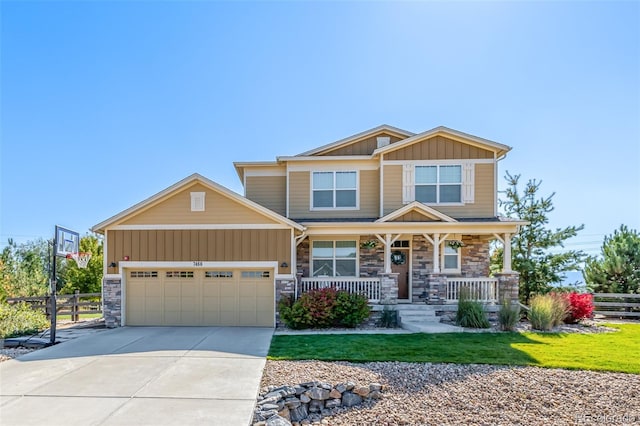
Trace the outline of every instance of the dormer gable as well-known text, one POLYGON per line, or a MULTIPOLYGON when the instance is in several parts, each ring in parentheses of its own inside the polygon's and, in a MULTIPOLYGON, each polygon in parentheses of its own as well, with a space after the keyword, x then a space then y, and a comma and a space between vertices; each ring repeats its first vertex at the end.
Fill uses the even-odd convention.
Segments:
POLYGON ((378 223, 391 222, 457 222, 457 220, 428 206, 416 201, 414 201, 401 208, 394 211, 375 221, 378 223))
POLYGON ((398 142, 415 135, 414 133, 387 125, 382 125, 320 147, 297 155, 298 157, 315 156, 350 156, 371 155, 375 150, 398 142))

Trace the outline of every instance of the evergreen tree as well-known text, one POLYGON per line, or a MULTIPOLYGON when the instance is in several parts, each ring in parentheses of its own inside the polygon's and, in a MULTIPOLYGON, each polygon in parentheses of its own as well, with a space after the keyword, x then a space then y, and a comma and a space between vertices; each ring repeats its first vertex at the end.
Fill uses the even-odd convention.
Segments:
MULTIPOLYGON (((529 222, 529 224, 522 227, 519 233, 513 236, 511 241, 512 251, 512 269, 520 273, 520 298, 523 303, 528 304, 530 297, 536 294, 548 292, 565 278, 564 272, 575 270, 579 270, 579 264, 584 260, 585 255, 582 251, 574 250, 553 253, 553 249, 562 248, 566 240, 575 236, 585 225, 571 226, 562 229, 558 228, 554 230, 548 228, 548 215, 553 209, 552 199, 555 193, 547 197, 536 198, 541 182, 535 180, 529 180, 521 193, 518 187, 520 175, 512 175, 507 172, 505 178, 509 185, 505 193, 505 199, 500 199, 499 203, 507 217, 514 218, 529 222)), ((503 249, 499 246, 492 255, 492 271, 498 270, 502 267, 503 249)))
POLYGON ((587 260, 583 273, 584 278, 590 291, 600 293, 640 293, 640 234, 635 230, 628 229, 624 224, 611 235, 605 237, 601 250, 601 257, 596 258, 592 257, 587 260))

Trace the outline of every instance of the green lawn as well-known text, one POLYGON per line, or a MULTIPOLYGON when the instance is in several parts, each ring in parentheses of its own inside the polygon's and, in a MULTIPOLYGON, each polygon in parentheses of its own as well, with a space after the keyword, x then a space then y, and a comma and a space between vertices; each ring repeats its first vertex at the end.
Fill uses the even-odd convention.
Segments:
POLYGON ((384 361, 499 364, 506 365, 524 365, 555 368, 613 371, 640 374, 640 324, 616 324, 611 326, 621 330, 614 333, 595 334, 507 333, 474 333, 367 335, 280 335, 273 338, 269 354, 270 360, 300 360, 309 359, 329 361, 348 361, 357 362, 384 361))
MULTIPOLYGON (((84 320, 100 318, 102 317, 102 313, 95 313, 91 314, 82 314, 78 317, 81 321, 84 320)), ((59 321, 63 320, 68 321, 72 320, 71 319, 71 315, 67 314, 66 315, 62 315, 58 314, 55 318, 59 321)))

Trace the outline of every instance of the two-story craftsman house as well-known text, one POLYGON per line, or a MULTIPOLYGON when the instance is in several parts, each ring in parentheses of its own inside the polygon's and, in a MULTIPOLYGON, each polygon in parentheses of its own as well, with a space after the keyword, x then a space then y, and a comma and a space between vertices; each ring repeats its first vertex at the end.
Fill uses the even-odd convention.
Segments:
POLYGON ((366 294, 372 304, 410 304, 455 305, 461 287, 469 287, 479 299, 492 303, 504 298, 517 300, 518 276, 511 271, 510 238, 524 222, 500 218, 497 213, 497 165, 511 147, 443 127, 417 134, 384 125, 294 156, 277 157, 275 161, 234 163, 244 187, 243 197, 196 173, 148 199, 95 226, 94 231, 105 234, 104 308, 107 325, 243 325, 274 326, 276 319, 276 303, 284 293, 294 296, 314 288, 333 286, 366 294), (503 272, 489 277, 489 244, 495 239, 505 246, 503 272))

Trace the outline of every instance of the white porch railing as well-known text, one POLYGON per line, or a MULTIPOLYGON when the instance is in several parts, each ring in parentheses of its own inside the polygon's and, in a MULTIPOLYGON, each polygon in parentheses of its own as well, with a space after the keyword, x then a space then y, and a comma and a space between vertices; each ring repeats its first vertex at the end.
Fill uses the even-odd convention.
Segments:
POLYGON ((301 294, 311 290, 331 287, 351 293, 356 293, 365 295, 371 303, 380 301, 380 279, 373 277, 368 278, 346 277, 304 277, 301 281, 301 294))
POLYGON ((451 303, 456 303, 459 299, 461 289, 468 289, 471 297, 475 300, 485 303, 496 303, 498 300, 498 281, 494 278, 447 278, 446 302, 451 303))

